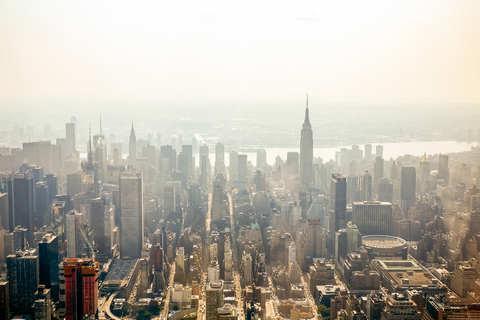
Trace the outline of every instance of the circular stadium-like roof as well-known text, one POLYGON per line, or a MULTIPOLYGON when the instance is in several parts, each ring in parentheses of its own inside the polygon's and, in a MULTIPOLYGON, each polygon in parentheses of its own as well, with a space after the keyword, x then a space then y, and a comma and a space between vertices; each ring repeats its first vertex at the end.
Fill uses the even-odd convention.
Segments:
POLYGON ((382 249, 402 247, 407 243, 404 239, 398 237, 385 235, 367 235, 362 237, 362 244, 367 247, 382 249))

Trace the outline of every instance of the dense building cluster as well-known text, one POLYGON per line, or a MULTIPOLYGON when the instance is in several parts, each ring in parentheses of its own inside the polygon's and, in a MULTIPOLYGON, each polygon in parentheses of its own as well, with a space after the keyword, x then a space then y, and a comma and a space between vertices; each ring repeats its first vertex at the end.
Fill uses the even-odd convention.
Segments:
POLYGON ((415 156, 407 155, 384 160, 382 145, 355 146, 340 149, 329 162, 314 156, 312 125, 307 107, 301 132, 299 152, 288 152, 285 160, 279 156, 269 165, 265 150, 258 150, 255 166, 247 156, 220 143, 198 143, 195 137, 187 145, 181 136, 164 146, 161 137, 139 140, 132 123, 127 147, 112 134, 108 138, 101 132, 89 137, 85 152, 78 151, 75 119, 65 125, 65 138, 23 143, 22 148, 6 146, 0 148, 0 319, 109 319, 126 318, 273 319, 436 319, 477 318, 480 313, 480 191, 476 185, 480 180, 480 147, 464 153, 415 156))

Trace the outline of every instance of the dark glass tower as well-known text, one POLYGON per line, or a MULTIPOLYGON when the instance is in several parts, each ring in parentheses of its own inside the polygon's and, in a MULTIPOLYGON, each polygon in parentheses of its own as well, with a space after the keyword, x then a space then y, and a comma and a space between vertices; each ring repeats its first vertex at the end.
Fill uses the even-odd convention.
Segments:
POLYGON ((51 288, 52 298, 53 301, 59 301, 59 270, 58 266, 60 261, 59 260, 59 256, 58 237, 52 234, 46 234, 38 244, 39 252, 39 284, 43 285, 47 288, 51 288))

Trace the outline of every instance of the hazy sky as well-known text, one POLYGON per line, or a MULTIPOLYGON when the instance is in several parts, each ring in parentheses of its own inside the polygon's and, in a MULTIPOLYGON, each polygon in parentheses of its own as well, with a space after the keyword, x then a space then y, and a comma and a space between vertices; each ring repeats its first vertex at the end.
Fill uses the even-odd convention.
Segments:
POLYGON ((94 103, 122 101, 140 105, 145 102, 166 106, 171 103, 195 106, 247 103, 271 105, 298 103, 308 92, 314 101, 361 102, 455 102, 480 103, 480 1, 435 0, 429 1, 318 1, 60 1, 34 1, 2 0, 0 4, 0 107, 5 108, 14 103, 38 105, 53 103, 94 103))

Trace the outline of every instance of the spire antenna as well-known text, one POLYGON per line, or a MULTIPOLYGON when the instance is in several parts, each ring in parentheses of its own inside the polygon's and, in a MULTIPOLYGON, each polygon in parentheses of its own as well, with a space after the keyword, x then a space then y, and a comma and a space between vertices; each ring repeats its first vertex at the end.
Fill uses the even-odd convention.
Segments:
POLYGON ((308 110, 308 94, 307 92, 306 99, 306 107, 308 110))

